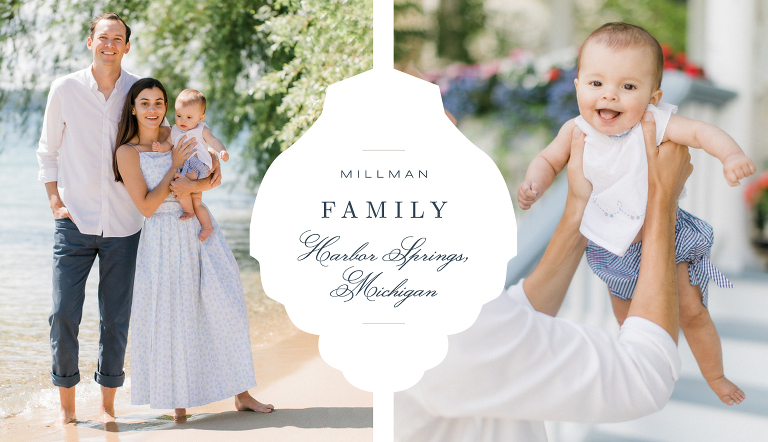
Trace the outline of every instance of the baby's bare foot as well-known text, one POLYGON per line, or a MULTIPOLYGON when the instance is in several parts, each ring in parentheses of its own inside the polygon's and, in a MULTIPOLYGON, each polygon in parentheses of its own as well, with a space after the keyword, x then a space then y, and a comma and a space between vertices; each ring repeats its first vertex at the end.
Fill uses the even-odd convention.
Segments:
POLYGON ((185 408, 177 408, 175 409, 174 410, 174 422, 178 423, 182 423, 186 422, 187 419, 186 410, 185 408))
POLYGON ((214 227, 212 226, 210 227, 204 228, 200 231, 199 235, 199 239, 204 242, 214 231, 214 227))
POLYGON ((732 405, 741 403, 745 398, 744 392, 724 376, 708 382, 708 384, 712 390, 716 393, 722 402, 730 406, 732 405))
POLYGON ((194 218, 194 213, 192 212, 183 212, 181 216, 178 218, 181 220, 187 220, 192 218, 193 216, 194 218))
POLYGON ((274 410, 274 406, 270 404, 263 404, 258 401, 254 398, 246 391, 242 393, 235 396, 235 403, 237 411, 252 411, 266 413, 270 413, 274 410))

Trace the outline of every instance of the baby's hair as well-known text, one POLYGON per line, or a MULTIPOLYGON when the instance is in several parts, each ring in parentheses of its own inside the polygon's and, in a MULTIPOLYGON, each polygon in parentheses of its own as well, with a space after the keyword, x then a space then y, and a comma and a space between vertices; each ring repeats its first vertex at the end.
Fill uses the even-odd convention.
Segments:
POLYGON ((202 106, 203 114, 206 109, 206 99, 204 95, 200 92, 196 90, 189 89, 185 89, 177 96, 175 104, 182 107, 193 105, 198 105, 202 106))
POLYGON ((90 23, 90 28, 89 35, 91 39, 93 39, 96 25, 102 20, 113 20, 121 22, 124 26, 126 31, 125 42, 127 43, 130 41, 131 31, 130 27, 127 24, 119 15, 113 12, 105 12, 100 15, 92 19, 90 23))
POLYGON ((618 22, 612 22, 603 25, 591 33, 584 42, 581 47, 577 61, 577 71, 580 66, 580 59, 585 47, 590 43, 599 43, 604 45, 611 49, 618 50, 630 48, 645 47, 651 51, 653 67, 654 90, 660 88, 664 65, 664 57, 663 52, 659 43, 649 32, 642 28, 634 25, 618 22))

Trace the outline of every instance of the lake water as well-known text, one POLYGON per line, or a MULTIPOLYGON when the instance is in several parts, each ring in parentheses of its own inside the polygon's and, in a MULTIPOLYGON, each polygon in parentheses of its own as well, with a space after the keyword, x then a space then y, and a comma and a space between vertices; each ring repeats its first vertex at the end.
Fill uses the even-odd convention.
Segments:
MULTIPOLYGON (((37 407, 53 408, 58 405, 58 395, 50 380, 50 357, 48 316, 51 308, 51 273, 54 223, 43 184, 37 180, 38 167, 35 152, 39 135, 36 130, 26 134, 13 129, 11 124, 0 125, 0 287, 0 417, 6 417, 33 410, 37 407)), ((223 163, 224 185, 204 195, 204 200, 216 218, 238 261, 245 289, 254 346, 269 345, 281 331, 290 328, 283 306, 268 298, 261 289, 257 261, 249 256, 249 225, 255 195, 242 185, 232 185, 237 179, 238 157, 235 153, 228 163, 223 163)), ((92 270, 86 286, 86 298, 80 330, 80 370, 83 381, 78 385, 78 397, 98 395, 98 386, 92 381, 98 350, 98 307, 97 302, 98 260, 92 270)), ((130 376, 130 356, 125 369, 130 376)))

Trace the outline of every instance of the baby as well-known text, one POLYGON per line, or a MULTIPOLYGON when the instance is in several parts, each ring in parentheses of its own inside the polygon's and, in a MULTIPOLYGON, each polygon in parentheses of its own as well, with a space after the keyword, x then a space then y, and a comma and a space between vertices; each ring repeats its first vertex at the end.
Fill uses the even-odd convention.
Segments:
MULTIPOLYGON (((593 185, 592 195, 585 210, 580 230, 589 241, 586 252, 589 266, 609 287, 614 313, 621 325, 626 317, 639 272, 642 231, 648 192, 647 163, 640 120, 648 111, 656 122, 656 144, 668 141, 701 149, 722 161, 725 178, 730 186, 739 186, 739 180, 756 172, 754 164, 728 134, 713 125, 675 115, 676 107, 659 102, 662 96, 660 87, 664 63, 662 50, 656 39, 642 28, 622 23, 608 23, 593 32, 583 44, 579 55, 575 85, 580 116, 565 123, 552 143, 536 156, 528 168, 525 180, 518 188, 517 197, 521 208, 527 210, 552 183, 569 159, 571 137, 576 125, 586 135, 583 166, 585 176, 593 185)), ((714 234, 709 224, 678 208, 675 235, 681 327, 703 375, 710 387, 725 404, 739 404, 745 397, 744 393, 724 376, 720 339, 706 307, 708 282, 711 277, 722 287, 732 287, 731 283, 708 261, 714 234)))
MULTIPOLYGON (((208 126, 202 122, 205 118, 206 102, 205 96, 199 91, 187 89, 178 94, 175 104, 175 124, 171 129, 169 138, 162 142, 156 142, 152 144, 153 151, 166 152, 176 145, 183 136, 187 136, 187 140, 194 138, 197 142, 194 153, 184 164, 180 170, 181 174, 192 180, 203 178, 208 175, 212 166, 212 161, 207 149, 209 146, 219 153, 221 160, 228 161, 229 156, 222 142, 214 136, 208 126)), ((202 228, 199 234, 199 239, 204 242, 214 230, 210 216, 202 201, 200 193, 193 193, 179 200, 183 210, 180 219, 185 220, 197 216, 202 228)))

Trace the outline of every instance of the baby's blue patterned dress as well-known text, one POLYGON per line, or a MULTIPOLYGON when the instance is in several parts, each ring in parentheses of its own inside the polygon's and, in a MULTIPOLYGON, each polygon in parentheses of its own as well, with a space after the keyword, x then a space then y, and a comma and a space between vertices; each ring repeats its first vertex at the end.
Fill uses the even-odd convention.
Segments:
MULTIPOLYGON (((137 256, 131 319, 131 404, 149 404, 153 408, 186 408, 203 405, 231 397, 255 386, 255 382, 247 311, 237 263, 221 231, 211 216, 215 230, 204 243, 197 238, 201 227, 196 217, 185 221, 178 219, 182 212, 180 204, 170 195, 144 223, 137 256)), ((141 170, 150 190, 159 184, 172 165, 172 152, 140 152, 141 170)))

